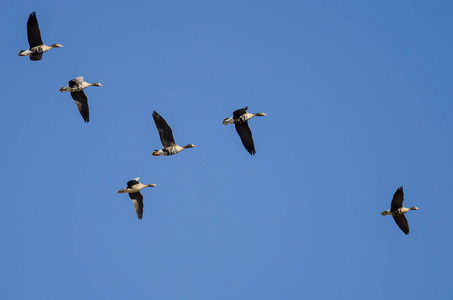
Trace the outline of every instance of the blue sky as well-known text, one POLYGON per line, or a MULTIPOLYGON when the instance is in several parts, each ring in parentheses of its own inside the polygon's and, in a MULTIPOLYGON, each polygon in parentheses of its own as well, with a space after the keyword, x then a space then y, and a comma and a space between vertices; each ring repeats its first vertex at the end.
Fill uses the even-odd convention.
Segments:
POLYGON ((452 221, 453 170, 452 115, 452 2, 442 1, 154 1, 135 2, 49 1, 45 3, 5 0, 0 5, 2 46, 0 50, 2 100, 1 195, 0 226, 2 235, 0 285, 0 299, 242 299, 438 299, 453 298, 452 221), (257 153, 253 158, 244 150, 233 126, 222 126, 222 120, 246 105, 250 112, 266 112, 268 116, 250 120, 257 153), (194 143, 198 146, 171 157, 151 157, 152 150, 162 147, 151 116, 156 109, 171 125, 178 144, 194 143), (17 55, 20 49, 27 49, 26 22, 31 11, 36 11, 44 44, 62 43, 63 47, 46 52, 38 63, 17 55), (85 125, 68 93, 60 93, 58 89, 77 76, 104 86, 87 88, 91 122, 85 125), (392 195, 399 186, 404 186, 406 206, 418 206, 420 210, 407 213, 411 233, 406 237, 389 216, 381 217, 380 212, 389 208, 392 195), (130 198, 116 191, 138 175, 143 183, 156 183, 158 187, 144 190, 144 212, 142 221, 137 220, 130 198))

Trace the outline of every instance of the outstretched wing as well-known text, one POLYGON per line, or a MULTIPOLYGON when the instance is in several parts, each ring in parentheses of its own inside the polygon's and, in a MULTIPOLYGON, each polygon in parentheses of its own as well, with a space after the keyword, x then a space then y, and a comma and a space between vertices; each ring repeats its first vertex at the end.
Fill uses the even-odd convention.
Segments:
POLYGON ((134 208, 137 215, 138 219, 142 219, 143 211, 143 206, 144 208, 143 201, 143 195, 139 192, 135 192, 137 193, 129 193, 129 195, 134 205, 134 208))
POLYGON ((27 31, 28 41, 31 49, 32 48, 43 44, 36 15, 36 13, 32 12, 29 16, 27 23, 27 31))
POLYGON ((168 124, 156 111, 153 111, 153 118, 155 122, 155 124, 158 130, 161 141, 162 144, 164 148, 169 147, 175 146, 176 144, 173 136, 171 127, 168 124))
POLYGON ((140 179, 140 177, 136 177, 138 178, 135 178, 127 182, 127 188, 132 188, 133 185, 137 184, 139 179, 140 179))
POLYGON ((89 121, 89 108, 87 98, 82 89, 82 91, 75 92, 71 92, 71 95, 76 104, 79 111, 85 122, 88 123, 89 121))
POLYGON ((34 54, 30 55, 30 60, 35 61, 41 60, 43 55, 42 53, 37 53, 39 54, 34 54))
POLYGON ((248 152, 252 155, 253 155, 257 152, 255 152, 254 142, 252 137, 252 133, 248 125, 248 122, 245 122, 241 123, 235 123, 235 127, 237 132, 241 139, 243 145, 248 152))
POLYGON ((249 108, 246 106, 245 108, 239 109, 233 112, 233 117, 235 120, 238 119, 240 119, 238 118, 247 112, 245 111, 249 108))
POLYGON ((403 203, 404 197, 403 187, 401 186, 402 187, 398 188, 394 194, 391 204, 391 210, 396 210, 402 207, 403 203))
POLYGON ((403 213, 400 215, 393 215, 393 218, 396 223, 398 226, 406 235, 409 234, 409 226, 406 218, 403 213))
POLYGON ((82 76, 78 77, 69 81, 69 85, 71 88, 78 87, 83 83, 84 79, 84 78, 85 77, 82 76))

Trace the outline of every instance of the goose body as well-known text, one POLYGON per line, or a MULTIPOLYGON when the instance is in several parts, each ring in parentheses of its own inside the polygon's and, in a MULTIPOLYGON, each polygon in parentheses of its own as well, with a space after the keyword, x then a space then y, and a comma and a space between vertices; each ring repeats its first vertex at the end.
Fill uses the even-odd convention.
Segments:
POLYGON ((174 139, 171 127, 168 124, 163 117, 162 117, 155 111, 153 111, 153 117, 156 127, 158 130, 161 142, 164 147, 160 150, 156 150, 152 152, 152 156, 168 156, 176 154, 187 148, 192 148, 196 146, 191 143, 185 146, 181 146, 177 145, 174 139))
POLYGON ((404 200, 404 196, 403 187, 399 187, 394 194, 391 204, 391 210, 381 211, 381 215, 385 216, 386 215, 392 215, 395 222, 398 226, 406 235, 409 234, 409 226, 406 218, 404 214, 411 210, 418 210, 418 207, 412 207, 408 208, 401 206, 404 200))
POLYGON ((256 116, 266 116, 266 114, 262 112, 254 114, 247 112, 248 107, 244 107, 246 108, 239 109, 233 112, 233 117, 223 119, 223 125, 234 124, 237 132, 245 149, 252 155, 255 155, 256 151, 255 152, 254 142, 252 137, 252 133, 248 125, 248 120, 256 116))
POLYGON ((19 56, 30 56, 30 60, 36 61, 42 59, 42 55, 49 50, 56 47, 64 47, 60 44, 54 44, 50 46, 43 44, 38 23, 36 13, 32 12, 29 16, 27 23, 27 35, 30 48, 27 50, 20 50, 19 56))
POLYGON ((137 177, 127 182, 127 187, 118 191, 118 193, 128 193, 134 205, 134 208, 137 215, 138 219, 142 219, 144 205, 143 204, 143 196, 140 191, 145 188, 148 187, 153 187, 157 186, 157 185, 153 183, 149 184, 143 184, 138 181, 141 177, 137 177))
POLYGON ((83 90, 90 86, 103 86, 99 83, 89 83, 84 81, 84 77, 81 76, 76 78, 69 81, 69 85, 64 87, 60 87, 60 92, 70 92, 72 97, 75 102, 80 113, 85 122, 88 123, 89 121, 89 111, 88 100, 83 90))

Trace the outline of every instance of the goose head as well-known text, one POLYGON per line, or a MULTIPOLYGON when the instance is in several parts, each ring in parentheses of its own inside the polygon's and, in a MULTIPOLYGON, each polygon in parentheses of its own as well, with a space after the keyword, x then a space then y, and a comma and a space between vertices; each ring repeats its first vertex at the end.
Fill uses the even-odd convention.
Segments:
POLYGON ((260 113, 255 114, 255 116, 267 116, 267 114, 262 112, 258 112, 260 113))
POLYGON ((92 83, 91 86, 98 86, 102 87, 102 84, 100 83, 92 83))
POLYGON ((71 91, 69 86, 64 86, 66 87, 62 87, 58 90, 61 92, 67 91, 71 91))
POLYGON ((419 208, 417 207, 411 207, 408 209, 413 210, 419 210, 419 208))
POLYGON ((149 187, 156 187, 157 185, 153 183, 146 185, 149 187))
POLYGON ((197 147, 193 144, 189 144, 183 147, 184 149, 188 148, 192 148, 197 147))
POLYGON ((56 44, 51 45, 51 47, 64 47, 60 44, 56 43, 56 44))
POLYGON ((388 210, 384 210, 386 211, 382 211, 381 214, 383 216, 388 215, 392 215, 392 213, 388 210))

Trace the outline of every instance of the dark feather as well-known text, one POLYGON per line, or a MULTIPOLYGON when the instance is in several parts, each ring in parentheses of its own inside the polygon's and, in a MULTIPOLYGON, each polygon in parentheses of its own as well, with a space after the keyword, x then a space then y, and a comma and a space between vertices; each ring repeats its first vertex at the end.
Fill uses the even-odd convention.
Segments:
POLYGON ((156 127, 158 130, 161 142, 164 148, 175 146, 176 144, 173 136, 171 127, 168 124, 156 111, 153 111, 153 118, 155 122, 156 127))
POLYGON ((135 192, 137 193, 129 193, 129 195, 134 205, 134 208, 136 212, 138 219, 142 219, 144 203, 143 205, 143 195, 139 192, 135 192))
POLYGON ((393 218, 396 223, 398 226, 406 235, 409 234, 409 226, 406 218, 403 213, 399 215, 393 215, 393 218))
POLYGON ((76 92, 71 92, 71 95, 77 106, 77 107, 85 122, 88 123, 89 121, 89 108, 87 98, 82 89, 82 91, 76 92))
POLYGON ((41 60, 43 55, 42 53, 37 53, 39 54, 34 54, 30 55, 30 60, 35 61, 41 60))
POLYGON ((402 207, 404 198, 403 187, 399 187, 394 194, 391 204, 391 211, 396 210, 402 207))
MULTIPOLYGON (((29 17, 27 23, 27 31, 28 41, 31 49, 32 48, 43 44, 41 37, 38 23, 37 19, 36 14, 35 12, 32 12, 29 17)), ((34 60, 39 60, 40 58, 38 59, 31 59, 34 60)))
POLYGON ((138 183, 138 181, 134 179, 127 182, 127 188, 132 188, 132 186, 138 183))
POLYGON ((78 77, 74 79, 73 79, 68 82, 70 88, 80 88, 83 83, 83 77, 78 77))
POLYGON ((237 132, 241 139, 243 145, 248 152, 252 155, 253 155, 257 152, 255 152, 254 142, 252 137, 252 133, 248 125, 248 122, 245 122, 241 123, 235 123, 235 127, 237 132))
POLYGON ((239 117, 246 113, 247 108, 248 109, 247 105, 245 108, 239 109, 233 112, 233 117, 235 120, 239 119, 239 117))
POLYGON ((73 88, 78 87, 78 82, 74 80, 70 80, 69 83, 69 87, 73 88))

